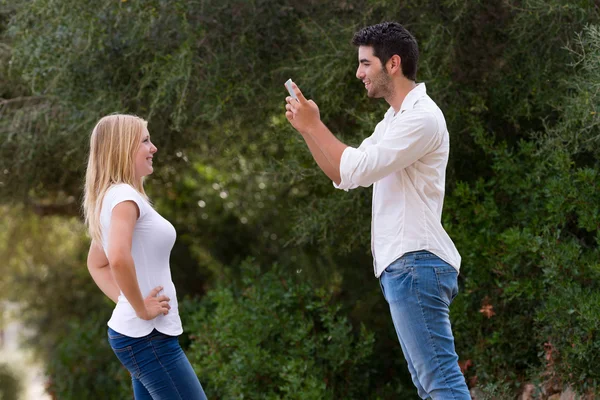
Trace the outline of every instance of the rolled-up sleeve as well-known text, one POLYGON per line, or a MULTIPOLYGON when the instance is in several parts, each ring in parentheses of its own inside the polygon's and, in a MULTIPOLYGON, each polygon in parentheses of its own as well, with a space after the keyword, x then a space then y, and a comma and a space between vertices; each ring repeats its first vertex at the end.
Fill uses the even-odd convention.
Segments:
POLYGON ((394 172, 406 168, 437 147, 440 141, 439 127, 435 115, 429 112, 418 111, 414 110, 398 117, 398 118, 383 136, 380 141, 355 148, 349 147, 345 149, 342 155, 340 165, 340 184, 334 187, 345 190, 352 189, 359 186, 366 187, 394 172))
POLYGON ((343 172, 342 174, 343 169, 342 165, 344 165, 344 160, 347 155, 348 150, 361 151, 370 146, 375 145, 376 141, 375 137, 377 136, 378 132, 381 128, 382 123, 380 122, 376 127, 374 133, 370 136, 364 139, 358 148, 348 147, 343 151, 342 156, 340 162, 340 174, 341 178, 340 185, 337 185, 334 181, 333 184, 336 189, 341 189, 347 191, 355 188, 359 185, 349 185, 344 181, 343 172))

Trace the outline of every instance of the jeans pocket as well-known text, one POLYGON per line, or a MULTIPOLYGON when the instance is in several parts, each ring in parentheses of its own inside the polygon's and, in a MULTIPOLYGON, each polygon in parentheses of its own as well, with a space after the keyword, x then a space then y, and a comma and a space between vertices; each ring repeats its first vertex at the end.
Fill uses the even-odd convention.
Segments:
POLYGON ((398 259, 385 269, 380 278, 380 283, 384 297, 388 303, 397 301, 408 291, 413 287, 413 283, 415 280, 415 268, 414 263, 409 260, 403 259, 398 259))
POLYGON ((140 377, 140 370, 136 361, 133 350, 132 346, 128 346, 121 348, 112 348, 115 354, 121 363, 130 373, 133 377, 138 378, 140 377))
POLYGON ((458 289, 457 272, 451 267, 453 269, 436 269, 436 276, 438 285, 439 293, 441 300, 448 306, 449 306, 458 293, 458 289))
POLYGON ((393 262, 386 268, 385 267, 384 273, 391 274, 395 275, 398 274, 404 273, 411 270, 413 265, 411 264, 413 263, 407 263, 406 259, 401 257, 397 259, 393 262))

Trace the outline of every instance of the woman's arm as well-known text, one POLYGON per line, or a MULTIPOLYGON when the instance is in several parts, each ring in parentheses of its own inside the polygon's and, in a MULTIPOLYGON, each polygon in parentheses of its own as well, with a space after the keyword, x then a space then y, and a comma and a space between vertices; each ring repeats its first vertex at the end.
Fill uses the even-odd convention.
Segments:
POLYGON ((116 303, 120 294, 120 290, 113 277, 108 260, 103 250, 99 244, 92 240, 87 259, 87 264, 89 272, 97 286, 101 289, 104 294, 116 303))
POLYGON ((133 258, 131 253, 133 233, 139 214, 138 206, 132 201, 127 200, 117 204, 112 211, 108 242, 108 258, 116 283, 134 309, 138 317, 146 320, 150 320, 161 314, 166 315, 170 307, 168 303, 170 299, 165 295, 157 296, 162 287, 155 288, 144 298, 139 287, 133 258))

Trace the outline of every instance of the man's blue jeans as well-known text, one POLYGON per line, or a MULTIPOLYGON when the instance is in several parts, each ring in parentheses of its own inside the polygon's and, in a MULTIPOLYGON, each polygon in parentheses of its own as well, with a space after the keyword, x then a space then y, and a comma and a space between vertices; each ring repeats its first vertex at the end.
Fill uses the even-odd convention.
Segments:
POLYGON ((463 376, 459 367, 449 317, 449 306, 458 292, 457 271, 450 265, 428 251, 418 251, 406 254, 389 265, 380 277, 380 284, 385 298, 389 304, 394 325, 414 383, 418 390, 419 396, 424 399, 430 397, 434 400, 465 399, 471 398, 463 376))
POLYGON ((178 337, 165 335, 155 330, 148 335, 140 338, 132 338, 118 333, 108 327, 108 336, 110 345, 121 362, 129 371, 132 377, 134 396, 135 400, 206 400, 206 396, 196 375, 189 361, 179 345, 178 337))

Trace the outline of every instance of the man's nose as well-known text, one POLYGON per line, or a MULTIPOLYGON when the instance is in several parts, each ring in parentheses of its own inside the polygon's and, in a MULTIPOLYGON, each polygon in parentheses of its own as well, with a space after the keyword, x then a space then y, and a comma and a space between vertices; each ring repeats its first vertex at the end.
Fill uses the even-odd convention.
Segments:
POLYGON ((362 72, 360 67, 358 67, 356 72, 356 76, 358 79, 362 79, 363 75, 363 72, 362 72))

